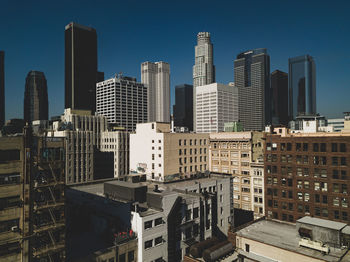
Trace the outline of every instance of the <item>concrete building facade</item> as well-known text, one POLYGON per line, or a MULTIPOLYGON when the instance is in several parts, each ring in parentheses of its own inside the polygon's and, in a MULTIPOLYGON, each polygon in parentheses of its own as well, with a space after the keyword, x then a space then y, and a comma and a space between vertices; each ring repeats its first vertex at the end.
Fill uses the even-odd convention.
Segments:
POLYGON ((168 63, 160 61, 161 62, 145 62, 141 64, 141 81, 148 89, 148 122, 170 122, 170 66, 168 63))
POLYGON ((203 173, 208 170, 208 141, 209 135, 205 134, 183 133, 170 133, 170 124, 164 123, 153 122, 151 123, 138 124, 136 128, 136 133, 130 135, 130 171, 133 172, 146 174, 149 180, 168 181, 180 176, 189 176, 199 173, 203 173))
POLYGON ((143 84, 137 82, 136 78, 124 77, 118 77, 112 78, 96 84, 96 110, 98 114, 105 116, 110 124, 114 124, 124 128, 130 132, 134 131, 137 123, 142 123, 147 122, 148 116, 148 107, 149 103, 148 98, 148 88, 143 84))
POLYGON ((17 261, 29 262, 34 261, 48 261, 59 262, 65 260, 65 199, 64 195, 65 181, 64 156, 64 143, 63 139, 43 137, 33 137, 30 129, 26 128, 23 133, 16 136, 0 137, 0 255, 0 261, 8 262, 17 261))
POLYGON ((209 137, 210 141, 209 152, 209 169, 212 173, 232 175, 233 179, 233 201, 235 209, 236 208, 253 211, 256 218, 260 217, 264 215, 264 181, 263 158, 263 147, 262 132, 225 132, 223 133, 211 133, 209 137))
POLYGON ((238 121, 238 90, 236 87, 232 86, 215 83, 212 84, 206 85, 196 87, 195 97, 196 103, 196 108, 195 106, 196 114, 196 127, 195 131, 198 133, 224 132, 224 123, 238 121))
POLYGON ((118 131, 114 131, 110 132, 106 131, 101 133, 101 141, 100 148, 101 152, 113 152, 114 156, 114 178, 125 176, 129 173, 129 144, 130 138, 128 132, 118 131))

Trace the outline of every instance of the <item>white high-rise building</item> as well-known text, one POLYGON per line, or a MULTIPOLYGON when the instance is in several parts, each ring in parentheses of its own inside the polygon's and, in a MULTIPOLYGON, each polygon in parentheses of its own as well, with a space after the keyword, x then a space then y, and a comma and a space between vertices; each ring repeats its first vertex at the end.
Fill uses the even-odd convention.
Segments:
POLYGON ((198 133, 224 132, 224 123, 238 121, 238 91, 237 87, 216 83, 207 85, 201 86, 196 87, 196 92, 194 98, 196 102, 196 107, 195 109, 197 117, 196 118, 196 127, 195 131, 198 133))
POLYGON ((141 64, 141 82, 147 86, 149 91, 148 106, 148 121, 151 122, 155 121, 160 122, 170 122, 170 66, 168 63, 160 61, 161 62, 145 62, 141 64))
POLYGON ((194 97, 193 106, 193 113, 194 117, 193 118, 194 129, 195 131, 196 119, 196 112, 195 110, 196 106, 195 101, 196 87, 210 84, 215 82, 215 67, 213 63, 213 45, 212 45, 209 32, 199 32, 197 35, 197 44, 195 47, 195 64, 193 67, 193 99, 194 97))
POLYGON ((116 77, 97 83, 96 86, 96 109, 97 113, 106 117, 108 122, 109 123, 118 125, 125 128, 128 132, 134 131, 137 123, 147 122, 148 118, 148 100, 147 87, 143 84, 136 82, 136 78, 126 77, 116 77))

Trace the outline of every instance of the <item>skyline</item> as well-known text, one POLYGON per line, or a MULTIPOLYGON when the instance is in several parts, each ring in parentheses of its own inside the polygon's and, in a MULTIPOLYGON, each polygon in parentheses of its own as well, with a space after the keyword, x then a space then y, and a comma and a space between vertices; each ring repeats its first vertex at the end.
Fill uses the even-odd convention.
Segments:
POLYGON ((0 27, 2 32, 0 50, 5 50, 5 76, 6 118, 23 118, 23 105, 25 78, 28 72, 32 70, 42 71, 46 75, 49 95, 50 116, 62 115, 64 107, 64 26, 73 21, 96 29, 98 40, 98 69, 105 73, 105 79, 112 77, 115 73, 122 72, 127 76, 135 77, 141 82, 140 64, 146 61, 164 61, 169 63, 171 68, 171 109, 174 102, 174 89, 177 84, 192 84, 192 68, 194 64, 194 49, 197 33, 203 31, 210 32, 214 50, 214 63, 216 67, 216 79, 218 83, 228 84, 234 80, 233 61, 240 52, 251 49, 266 48, 271 58, 271 72, 277 69, 288 73, 288 58, 308 54, 315 59, 316 66, 317 112, 328 117, 342 117, 342 111, 349 111, 346 98, 350 95, 350 82, 348 77, 350 72, 350 54, 338 50, 345 50, 350 43, 349 25, 347 21, 346 10, 349 3, 340 0, 338 6, 331 6, 313 1, 303 4, 303 9, 298 9, 298 4, 290 1, 288 6, 272 1, 267 4, 255 3, 255 9, 250 10, 251 20, 245 18, 246 12, 239 13, 244 4, 221 1, 221 5, 206 7, 206 1, 201 2, 202 6, 182 1, 177 5, 160 6, 161 1, 154 1, 150 4, 136 1, 98 3, 91 0, 86 8, 80 8, 80 2, 71 3, 67 9, 68 0, 48 5, 42 0, 27 6, 21 2, 13 3, 5 1, 4 15, 0 19, 0 27), (211 13, 207 16, 209 9, 211 13))

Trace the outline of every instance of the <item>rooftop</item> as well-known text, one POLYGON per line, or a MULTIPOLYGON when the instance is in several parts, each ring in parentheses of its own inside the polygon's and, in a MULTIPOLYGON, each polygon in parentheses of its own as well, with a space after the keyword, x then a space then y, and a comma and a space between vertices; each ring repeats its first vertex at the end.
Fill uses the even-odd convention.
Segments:
POLYGON ((275 221, 265 220, 261 220, 238 231, 236 235, 246 238, 279 248, 291 251, 297 253, 331 262, 335 261, 339 261, 342 256, 344 256, 348 249, 336 249, 330 246, 330 254, 324 255, 319 251, 299 246, 300 237, 297 230, 295 225, 275 221))
POLYGON ((322 227, 330 229, 339 230, 340 230, 347 226, 347 224, 339 222, 332 221, 324 219, 317 218, 308 216, 305 216, 301 218, 296 221, 300 223, 307 224, 322 227))

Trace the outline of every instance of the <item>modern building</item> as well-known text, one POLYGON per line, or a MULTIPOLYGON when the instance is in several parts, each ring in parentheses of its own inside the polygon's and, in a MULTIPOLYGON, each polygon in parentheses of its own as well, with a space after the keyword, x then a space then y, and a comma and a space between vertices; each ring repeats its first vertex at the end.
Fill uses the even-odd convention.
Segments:
POLYGON ((224 132, 243 132, 243 127, 241 123, 242 122, 236 121, 232 122, 230 122, 224 123, 224 132))
POLYGON ((5 122, 5 60, 5 55, 4 51, 0 51, 0 129, 4 126, 5 122))
POLYGON ((31 125, 32 121, 39 120, 48 120, 48 103, 47 82, 45 76, 43 72, 35 71, 30 71, 26 78, 25 90, 24 99, 24 121, 31 125))
POLYGON ((271 79, 272 105, 272 124, 279 125, 288 126, 289 121, 288 110, 288 74, 279 70, 275 70, 275 71, 271 73, 271 79))
POLYGON ((120 126, 125 128, 125 130, 130 132, 135 131, 136 124, 143 123, 148 121, 148 88, 144 84, 136 82, 136 78, 117 76, 115 77, 96 84, 96 112, 101 115, 105 116, 109 124, 120 126))
POLYGON ((335 118, 331 119, 327 119, 327 125, 329 126, 333 126, 334 133, 335 132, 341 132, 344 128, 344 118, 335 118))
POLYGON ((288 84, 289 92, 289 115, 292 121, 295 118, 300 115, 316 115, 316 68, 315 63, 313 57, 308 55, 304 55, 289 59, 289 86, 288 84))
MULTIPOLYGON (((193 67, 193 97, 195 97, 196 91, 197 86, 207 85, 215 82, 215 69, 213 55, 213 44, 211 43, 210 32, 199 32, 197 35, 197 44, 195 47, 195 64, 193 67)), ((196 105, 194 99, 193 104, 193 114, 194 128, 195 130, 196 114, 196 110, 195 112, 196 105)))
POLYGON ((239 104, 238 91, 237 87, 216 83, 205 85, 196 87, 195 96, 196 123, 195 128, 196 133, 224 132, 224 124, 228 122, 238 121, 239 110, 238 106, 239 104))
POLYGON ((170 122, 170 66, 168 63, 160 61, 161 62, 145 62, 141 64, 141 83, 145 85, 148 89, 148 122, 170 122))
POLYGON ((182 176, 188 176, 204 172, 208 170, 208 145, 209 134, 181 133, 174 133, 170 132, 170 124, 166 123, 151 122, 149 123, 137 124, 136 133, 130 134, 130 172, 137 173, 146 174, 149 180, 164 181, 169 181, 182 176))
POLYGON ((65 182, 64 143, 63 139, 32 136, 30 128, 26 128, 23 135, 0 137, 0 234, 0 261, 6 262, 19 261, 51 261, 56 262, 65 261, 65 182))
POLYGON ((277 261, 292 262, 296 261, 305 262, 341 262, 349 261, 350 255, 348 248, 349 246, 350 228, 344 223, 335 222, 327 220, 305 216, 298 220, 296 224, 286 223, 270 220, 260 220, 241 229, 236 232, 236 249, 239 259, 230 261, 277 261))
POLYGON ((113 152, 114 158, 114 178, 125 176, 129 173, 129 139, 130 141, 129 133, 124 131, 106 131, 101 133, 101 139, 100 148, 101 152, 113 152))
POLYGON ((177 127, 187 127, 189 131, 193 131, 193 85, 184 84, 182 85, 175 86, 175 104, 173 107, 174 125, 177 127))
POLYGON ((271 124, 271 102, 270 79, 270 57, 265 48, 261 48, 240 53, 234 63, 234 73, 235 85, 238 89, 239 103, 239 119, 243 126, 245 131, 262 131, 266 125, 271 124))
POLYGON ((264 177, 263 152, 264 144, 262 132, 224 132, 220 133, 211 133, 209 136, 210 143, 209 150, 209 169, 211 173, 230 175, 233 179, 233 202, 235 208, 244 210, 253 211, 256 218, 260 217, 264 215, 264 177))
POLYGON ((290 133, 288 129, 282 128, 275 128, 274 133, 265 135, 266 143, 264 152, 265 160, 265 208, 267 217, 285 221, 295 222, 298 219, 306 215, 345 223, 349 223, 350 210, 349 205, 349 197, 350 183, 349 176, 350 172, 349 163, 350 134, 337 132, 329 133, 317 132, 319 133, 290 133))
POLYGON ((334 132, 334 129, 332 125, 328 125, 327 123, 327 119, 323 116, 322 116, 318 114, 316 115, 302 115, 298 116, 293 120, 289 122, 289 126, 293 133, 307 133, 326 132, 334 132))
POLYGON ((101 79, 101 75, 97 72, 97 35, 95 29, 72 22, 65 27, 65 108, 89 110, 94 113, 96 106, 96 84, 98 79, 101 79))

